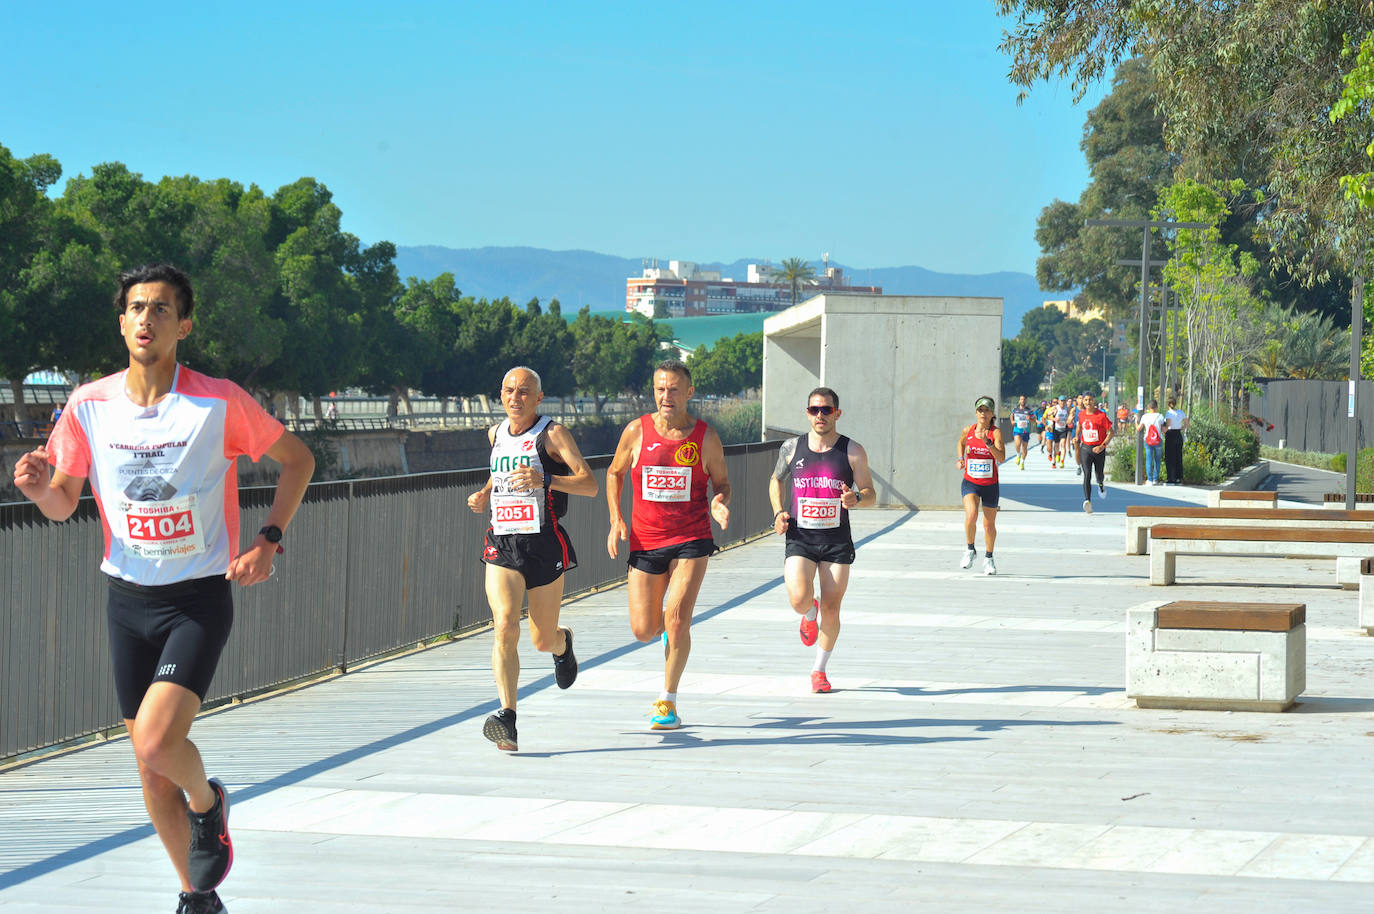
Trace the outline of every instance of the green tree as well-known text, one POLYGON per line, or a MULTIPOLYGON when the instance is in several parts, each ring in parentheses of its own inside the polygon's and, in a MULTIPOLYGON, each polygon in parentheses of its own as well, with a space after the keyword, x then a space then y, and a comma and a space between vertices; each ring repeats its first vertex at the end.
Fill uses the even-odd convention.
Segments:
POLYGON ((1032 397, 1037 394, 1045 373, 1046 363, 1045 347, 1036 339, 1003 339, 1001 359, 1001 389, 1004 396, 1021 396, 1032 397))
POLYGON ((812 284, 815 279, 815 271, 813 266, 803 258, 787 258, 782 260, 779 266, 770 271, 773 281, 790 286, 793 307, 797 304, 799 291, 802 286, 812 284))
POLYGON ((1055 375, 1052 385, 1051 394, 1058 397, 1072 397, 1086 392, 1097 396, 1101 391, 1100 379, 1085 371, 1079 370, 1075 370, 1055 375))
POLYGON ((1167 149, 1180 159, 1176 176, 1216 184, 1238 179, 1249 189, 1248 215, 1273 256, 1273 263, 1314 289, 1347 274, 1360 255, 1355 239, 1365 235, 1361 221, 1339 194, 1341 176, 1360 173, 1371 120, 1367 107, 1357 111, 1350 121, 1331 122, 1326 113, 1342 92, 1341 71, 1349 36, 1362 36, 1374 27, 1374 7, 1363 0, 1225 0, 1208 4, 1186 0, 996 0, 999 13, 1016 19, 1001 46, 1012 58, 1009 78, 1025 92, 1038 81, 1068 77, 1078 98, 1112 66, 1132 54, 1150 60, 1167 149))
POLYGON ((624 393, 642 395, 652 378, 654 364, 658 361, 659 341, 652 320, 622 321, 599 315, 591 315, 589 306, 583 306, 571 326, 575 342, 572 363, 574 379, 579 390, 594 397, 596 413, 600 413, 608 397, 624 393))
POLYGON ((734 395, 742 391, 760 387, 762 382, 763 333, 758 331, 750 334, 740 333, 731 338, 720 338, 709 351, 703 344, 694 351, 687 361, 697 393, 722 396, 734 395))
POLYGON ((1042 290, 1080 290, 1089 300, 1116 315, 1126 314, 1135 306, 1138 271, 1116 265, 1118 260, 1140 257, 1139 231, 1086 225, 1084 220, 1099 218, 1136 219, 1146 217, 1159 188, 1167 184, 1177 160, 1164 149, 1163 121, 1154 101, 1155 81, 1147 63, 1141 59, 1125 60, 1116 69, 1112 91, 1087 117, 1080 146, 1086 157, 1091 178, 1076 204, 1055 200, 1043 210, 1037 222, 1036 239, 1043 253, 1037 262, 1037 279, 1042 290))
POLYGON ((575 382, 572 366, 572 358, 575 342, 573 331, 561 313, 561 305, 557 298, 550 300, 548 312, 544 312, 536 298, 528 302, 523 312, 516 313, 506 360, 512 365, 524 364, 534 368, 540 374, 542 389, 546 396, 566 396, 575 392, 575 382))

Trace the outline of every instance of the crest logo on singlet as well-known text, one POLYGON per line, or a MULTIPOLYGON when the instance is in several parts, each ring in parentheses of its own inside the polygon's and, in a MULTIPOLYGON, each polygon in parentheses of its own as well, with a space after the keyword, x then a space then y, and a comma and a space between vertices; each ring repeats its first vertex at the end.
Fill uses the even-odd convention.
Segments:
POLYGON ((697 464, 699 457, 699 450, 697 445, 693 442, 688 441, 679 446, 674 455, 674 459, 677 464, 681 466, 693 466, 697 464))

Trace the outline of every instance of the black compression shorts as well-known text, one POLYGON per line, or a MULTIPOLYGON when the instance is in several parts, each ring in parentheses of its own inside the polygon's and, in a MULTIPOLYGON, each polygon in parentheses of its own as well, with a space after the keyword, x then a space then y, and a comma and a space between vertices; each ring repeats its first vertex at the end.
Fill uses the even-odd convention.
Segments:
POLYGON ((193 691, 203 702, 233 624, 233 605, 229 580, 217 575, 165 585, 142 586, 109 576, 107 610, 111 655, 118 701, 124 718, 134 719, 151 683, 168 681, 193 691))

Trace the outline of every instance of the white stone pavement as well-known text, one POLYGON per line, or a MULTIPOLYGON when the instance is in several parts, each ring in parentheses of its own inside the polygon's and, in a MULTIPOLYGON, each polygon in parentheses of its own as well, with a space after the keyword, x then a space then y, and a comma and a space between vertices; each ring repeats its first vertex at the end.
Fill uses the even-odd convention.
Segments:
MULTIPOLYGON (((488 633, 204 717, 193 732, 211 771, 229 783, 237 861, 221 892, 231 912, 638 911, 672 912, 1157 911, 1295 912, 1374 911, 1374 793, 1366 788, 1374 729, 1374 644, 1356 629, 1356 594, 1337 590, 1331 561, 1209 557, 1181 564, 1177 598, 1307 602, 1309 689, 1289 714, 1141 711, 1124 698, 1125 609, 1162 591, 1148 586, 1148 557, 1123 555, 1124 505, 1159 498, 1203 504, 1203 491, 1114 486, 1089 518, 1072 469, 1048 470, 1037 452, 1024 472, 1006 464, 997 577, 958 570, 962 518, 953 512, 856 511, 859 549, 827 696, 808 692, 812 650, 801 645, 781 588, 781 543, 771 536, 713 558, 693 631, 693 653, 678 704, 687 726, 676 732, 651 732, 643 715, 661 683, 661 648, 632 641, 621 588, 569 602, 563 618, 576 630, 582 677, 567 693, 554 688, 547 657, 522 648, 521 753, 503 756, 480 736, 480 721, 493 708, 488 633)), ((127 743, 120 740, 0 774, 0 912, 173 911, 176 888, 159 843, 147 828, 127 743)))

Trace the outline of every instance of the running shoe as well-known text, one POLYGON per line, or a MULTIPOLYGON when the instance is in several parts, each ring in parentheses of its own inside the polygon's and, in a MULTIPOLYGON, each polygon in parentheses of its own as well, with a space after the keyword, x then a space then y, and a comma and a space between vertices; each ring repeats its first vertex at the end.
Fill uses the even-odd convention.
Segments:
POLYGON ((666 700, 657 700, 652 704, 651 729, 660 730, 667 730, 678 729, 681 725, 681 720, 678 715, 675 706, 675 702, 666 700))
POLYGON ((175 914, 224 914, 227 910, 215 891, 193 893, 183 892, 179 893, 179 902, 175 914))
POLYGON ((497 748, 503 751, 513 752, 518 751, 517 732, 514 710, 504 708, 486 718, 483 727, 483 735, 489 740, 496 744, 497 748))
POLYGON ((1076 465, 1076 475, 1081 477, 1082 473, 1082 465, 1076 465))
POLYGON ((1091 515, 1093 512, 1093 508, 1090 500, 1083 500, 1083 511, 1087 514, 1091 515))
POLYGON ((1099 484, 1098 488, 1100 498, 1104 499, 1108 496, 1104 484, 1099 484))
POLYGON ((190 826, 190 843, 188 853, 189 880, 199 893, 209 893, 223 881, 232 866, 233 849, 227 825, 229 802, 224 785, 218 779, 210 778, 209 784, 216 797, 213 807, 205 813, 196 813, 187 808, 187 816, 190 826))
POLYGON ((573 634, 570 628, 563 627, 566 639, 565 653, 561 655, 554 655, 553 660, 556 684, 561 689, 567 689, 575 682, 578 674, 578 664, 573 649, 573 634))
MULTIPOLYGON (((815 644, 818 636, 818 623, 817 619, 807 620, 804 616, 800 623, 800 640, 806 646, 811 646, 815 644)), ((813 599, 813 610, 818 613, 818 601, 813 599)))
POLYGON ((811 679, 811 688, 813 693, 826 693, 830 692, 832 687, 824 671, 814 670, 810 673, 811 679))
POLYGON ((994 560, 991 556, 987 556, 984 561, 982 572, 985 575, 996 575, 997 571, 994 560))
POLYGON ((974 549, 967 549, 964 554, 960 564, 961 569, 966 569, 971 567, 977 554, 974 549))

